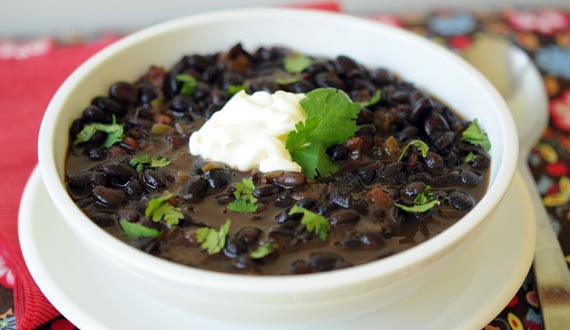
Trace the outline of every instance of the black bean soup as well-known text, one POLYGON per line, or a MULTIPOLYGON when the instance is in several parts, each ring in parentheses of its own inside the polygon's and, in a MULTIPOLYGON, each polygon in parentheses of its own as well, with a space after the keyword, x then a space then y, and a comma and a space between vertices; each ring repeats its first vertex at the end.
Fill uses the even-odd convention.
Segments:
POLYGON ((238 44, 225 53, 185 56, 169 70, 154 65, 135 82, 117 82, 110 86, 108 95, 95 97, 70 128, 70 144, 66 170, 68 191, 78 206, 94 222, 118 239, 158 257, 189 266, 221 272, 268 275, 313 273, 348 267, 380 259, 416 245, 443 231, 464 216, 484 195, 488 183, 490 159, 484 148, 465 141, 461 136, 471 123, 462 119, 444 104, 382 68, 368 69, 345 55, 334 58, 304 57, 310 61, 296 73, 284 69, 284 63, 290 56, 301 56, 283 47, 263 47, 249 53, 238 44), (189 155, 188 138, 215 112, 221 109, 236 90, 244 89, 250 94, 257 91, 306 93, 317 88, 341 89, 355 102, 364 102, 356 122, 360 126, 355 135, 343 143, 329 147, 326 154, 341 168, 334 175, 310 179, 299 172, 240 172, 225 165, 189 155), (253 214, 230 211, 227 206, 236 200, 236 185, 242 183, 251 178, 257 209, 253 214), (326 219, 329 229, 325 238, 302 221, 303 213, 289 213, 296 205, 326 219), (152 199, 161 203, 163 214, 148 212, 152 199), (409 142, 421 140, 430 147, 426 154, 417 146, 409 142), (195 84, 191 93, 183 91, 189 75, 195 84), (221 228, 229 218, 231 222, 226 236, 221 228), (420 211, 407 209, 417 204, 428 207, 420 211), (114 130, 118 126, 123 128, 123 136, 114 130), (418 195, 429 199, 418 202, 418 195), (368 102, 376 96, 382 96, 374 102, 368 102), (212 231, 199 233, 201 228, 212 231))

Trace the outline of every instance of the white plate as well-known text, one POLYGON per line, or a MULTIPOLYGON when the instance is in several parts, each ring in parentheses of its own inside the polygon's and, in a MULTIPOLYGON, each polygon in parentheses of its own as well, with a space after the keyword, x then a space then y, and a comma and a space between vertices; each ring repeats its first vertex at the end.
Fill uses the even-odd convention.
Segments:
MULTIPOLYGON (((432 282, 406 298, 358 319, 323 326, 316 329, 423 329, 481 329, 503 309, 518 290, 529 270, 532 260, 535 238, 534 212, 528 191, 517 174, 505 198, 494 217, 473 244, 432 282)), ((77 240, 66 226, 49 199, 37 168, 31 176, 22 197, 19 216, 19 237, 25 260, 32 275, 43 292, 58 310, 73 323, 83 329, 219 329, 240 328, 240 326, 208 320, 152 300, 142 292, 135 291, 128 282, 120 281, 112 269, 104 269, 77 240)), ((272 327, 264 326, 258 329, 267 329, 272 327)))

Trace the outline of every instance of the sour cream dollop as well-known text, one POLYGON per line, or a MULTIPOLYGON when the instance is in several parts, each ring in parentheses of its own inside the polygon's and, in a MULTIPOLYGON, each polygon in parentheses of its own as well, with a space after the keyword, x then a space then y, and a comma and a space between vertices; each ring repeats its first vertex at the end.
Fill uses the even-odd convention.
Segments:
POLYGON ((242 171, 257 169, 264 173, 279 170, 301 172, 301 167, 291 159, 291 155, 285 147, 285 140, 288 133, 293 130, 296 123, 306 119, 306 114, 300 105, 300 101, 306 95, 279 91, 272 93, 262 91, 249 95, 244 91, 240 91, 233 96, 220 111, 216 112, 200 129, 191 135, 189 143, 190 153, 195 156, 201 156, 206 159, 225 163, 232 167, 242 171))

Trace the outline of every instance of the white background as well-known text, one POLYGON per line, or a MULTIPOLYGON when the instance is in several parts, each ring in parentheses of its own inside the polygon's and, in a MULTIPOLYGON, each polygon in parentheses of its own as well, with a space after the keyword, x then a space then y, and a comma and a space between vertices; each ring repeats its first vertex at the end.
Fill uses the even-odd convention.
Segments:
MULTIPOLYGON (((93 1, 77 0, 0 0, 0 36, 40 34, 54 34, 75 32, 79 33, 98 32, 103 29, 120 30, 133 30, 168 19, 207 11, 240 7, 269 6, 295 3, 318 2, 319 0, 164 0, 97 0, 93 1)), ((570 8, 570 0, 424 0, 337 0, 343 9, 350 13, 361 14, 381 12, 398 12, 406 9, 427 10, 438 7, 467 8, 485 8, 494 9, 512 6, 544 6, 548 5, 566 8, 570 8)))

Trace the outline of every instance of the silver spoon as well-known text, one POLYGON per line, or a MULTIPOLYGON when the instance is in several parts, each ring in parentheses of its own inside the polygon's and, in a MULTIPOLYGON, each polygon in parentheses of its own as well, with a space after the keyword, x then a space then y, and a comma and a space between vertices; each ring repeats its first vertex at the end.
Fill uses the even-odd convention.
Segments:
POLYGON ((548 101, 540 74, 527 55, 520 49, 504 38, 482 34, 476 38, 472 48, 464 53, 464 58, 484 75, 497 89, 505 99, 514 117, 520 142, 518 170, 525 182, 531 193, 536 212, 537 230, 537 241, 534 262, 534 271, 544 324, 546 330, 570 329, 570 275, 560 246, 557 237, 549 223, 549 219, 527 164, 527 160, 532 147, 538 142, 548 123, 548 114, 547 107, 548 101))

